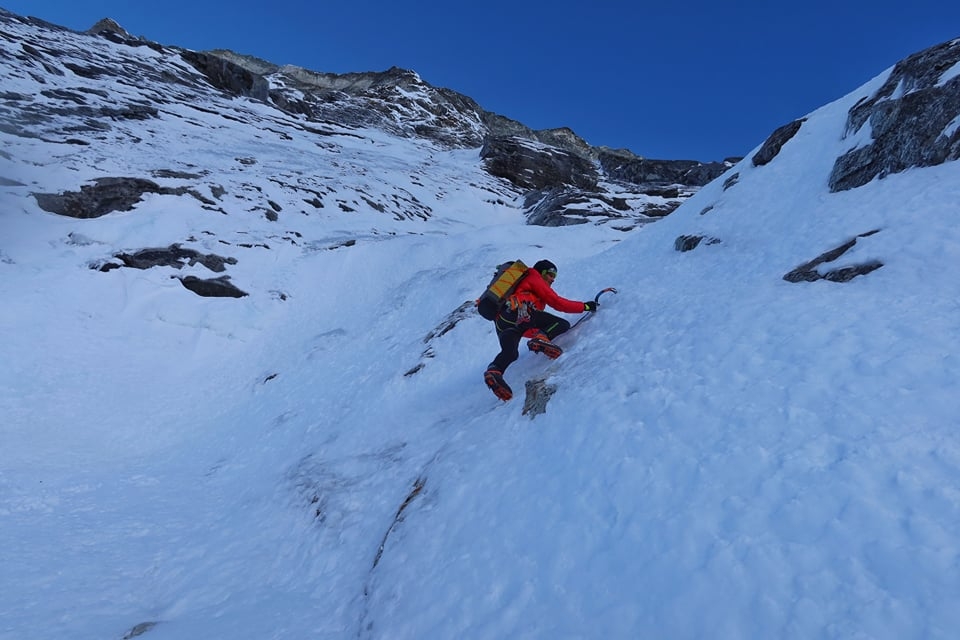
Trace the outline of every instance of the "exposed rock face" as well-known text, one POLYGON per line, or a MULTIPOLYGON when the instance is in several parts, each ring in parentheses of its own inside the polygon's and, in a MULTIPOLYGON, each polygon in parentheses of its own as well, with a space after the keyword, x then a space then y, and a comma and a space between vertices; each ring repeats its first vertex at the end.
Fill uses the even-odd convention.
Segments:
MULTIPOLYGON (((144 270, 159 267, 172 267, 178 270, 184 267, 199 264, 216 273, 223 273, 226 269, 226 265, 237 265, 237 259, 213 254, 205 254, 195 250, 181 247, 178 242, 167 247, 143 249, 132 254, 118 253, 113 258, 119 262, 110 262, 100 265, 93 265, 92 268, 105 272, 124 267, 144 270)), ((206 279, 191 275, 186 276, 175 276, 184 287, 202 297, 243 297, 249 295, 231 283, 229 275, 206 279)))
POLYGON ((674 245, 675 250, 679 252, 685 252, 693 250, 703 242, 707 245, 716 244, 721 242, 719 239, 700 235, 682 235, 676 238, 674 245))
POLYGON ((819 280, 825 280, 833 282, 847 282, 858 276, 867 274, 883 266, 883 263, 878 260, 870 260, 860 263, 821 271, 821 265, 835 261, 857 244, 858 239, 868 237, 880 231, 876 229, 859 235, 799 266, 783 276, 784 280, 795 283, 800 282, 811 282, 819 280))
POLYGON ((216 278, 204 279, 194 276, 187 276, 178 278, 184 287, 202 297, 226 297, 239 298, 247 296, 247 293, 238 288, 230 282, 230 276, 221 276, 216 278))
MULTIPOLYGON (((106 177, 95 179, 93 185, 82 185, 79 191, 67 191, 60 193, 33 193, 40 208, 51 213, 82 219, 95 218, 115 212, 130 211, 141 201, 144 194, 148 193, 179 196, 187 194, 208 205, 214 205, 213 201, 189 187, 162 187, 150 180, 131 177, 106 177)), ((162 170, 156 170, 153 175, 160 176, 194 175, 162 170)))
MULTIPOLYGON (((424 188, 418 177, 398 185, 378 178, 344 181, 343 175, 363 176, 369 164, 364 154, 381 144, 384 131, 395 139, 409 139, 429 153, 462 149, 478 149, 475 180, 494 203, 521 209, 529 224, 548 226, 595 223, 626 231, 669 214, 702 186, 720 176, 725 190, 737 187, 742 171, 726 173, 740 158, 711 162, 647 159, 626 150, 591 146, 568 128, 535 131, 519 122, 484 110, 472 99, 451 90, 431 86, 412 71, 395 67, 382 72, 332 74, 279 65, 226 51, 195 52, 135 38, 107 18, 83 34, 0 11, 0 81, 0 134, 36 145, 54 145, 83 160, 87 184, 53 184, 16 175, 0 175, 0 185, 27 187, 42 210, 83 220, 136 209, 148 195, 192 197, 206 213, 267 221, 274 229, 255 236, 166 238, 156 243, 195 242, 201 250, 181 248, 131 250, 105 259, 104 268, 140 267, 156 257, 164 267, 178 269, 187 261, 218 271, 237 258, 217 255, 221 248, 267 250, 276 243, 302 245, 307 252, 353 246, 357 238, 304 239, 289 222, 313 214, 354 216, 375 213, 401 223, 428 221, 436 212, 418 197, 424 188), (163 135, 182 124, 196 140, 239 125, 246 134, 287 144, 309 140, 309 169, 272 166, 246 148, 230 170, 211 177, 202 159, 165 157, 163 135), (118 148, 151 162, 127 173, 107 172, 91 179, 87 167, 98 166, 118 148), (315 150, 325 152, 322 172, 314 169, 315 150), (243 179, 248 172, 267 181, 243 179)), ((895 66, 885 84, 850 110, 845 134, 867 142, 836 160, 829 182, 836 192, 906 168, 936 164, 960 157, 960 43, 959 39, 911 56, 895 66)), ((775 130, 751 160, 755 168, 770 164, 803 127, 802 118, 775 130)), ((177 276, 185 286, 202 295, 245 295, 223 276, 209 280, 177 276)), ((846 279, 850 269, 823 273, 816 267, 830 261, 830 252, 788 274, 790 280, 846 279)), ((677 239, 678 252, 721 240, 693 232, 677 239)), ((880 265, 855 265, 856 276, 880 265)), ((424 176, 437 166, 423 161, 424 176)))
POLYGON ((805 119, 799 119, 780 127, 773 132, 764 143, 761 148, 752 158, 752 162, 754 166, 762 166, 767 164, 777 156, 785 143, 794 137, 801 127, 805 119))
MULTIPOLYGON (((449 89, 434 87, 409 70, 394 67, 382 72, 332 74, 285 66, 223 50, 197 52, 135 38, 108 17, 83 34, 0 11, 0 21, 29 23, 38 35, 48 29, 70 38, 26 37, 0 50, 0 60, 32 76, 48 100, 41 102, 26 94, 7 92, 2 96, 14 111, 3 125, 17 134, 74 145, 96 145, 129 134, 118 129, 117 122, 160 120, 160 113, 184 113, 183 108, 221 116, 211 104, 211 96, 251 98, 283 114, 298 116, 303 134, 317 136, 345 135, 345 130, 379 129, 395 136, 426 140, 447 149, 478 148, 486 169, 526 197, 529 223, 551 225, 586 221, 615 221, 626 229, 664 216, 731 164, 642 159, 629 151, 591 146, 568 128, 534 130, 510 118, 484 110, 472 99, 449 89), (97 88, 77 86, 69 81, 72 74, 96 83, 97 88), (51 86, 43 77, 64 77, 63 86, 51 86), (141 56, 136 49, 153 49, 159 56, 141 56), (124 47, 103 47, 104 39, 124 47)), ((45 209, 63 215, 94 217, 128 209, 139 201, 135 191, 165 193, 133 176, 121 184, 77 185, 78 191, 35 196, 45 209)), ((404 205, 397 219, 427 219, 430 211, 412 211, 416 204, 407 194, 398 194, 396 201, 404 205)), ((303 199, 316 208, 325 207, 321 191, 313 188, 303 199)), ((277 221, 280 213, 270 205, 257 208, 269 220, 277 221)), ((346 214, 358 209, 348 200, 336 204, 346 214)), ((389 207, 366 198, 368 203, 387 213, 389 207)), ((199 190, 185 187, 183 192, 199 198, 199 190)))
MULTIPOLYGON (((556 187, 539 191, 532 191, 527 194, 525 200, 525 209, 528 213, 527 222, 533 225, 553 227, 581 224, 594 220, 614 221, 618 216, 618 211, 623 219, 638 222, 630 213, 630 206, 624 197, 610 196, 606 194, 561 185, 556 187)), ((645 215, 649 218, 657 217, 659 213, 652 204, 645 209, 645 215)))
MULTIPOLYGON (((179 269, 186 265, 191 266, 199 263, 208 269, 215 272, 224 272, 227 264, 236 264, 237 260, 233 258, 228 258, 214 254, 204 254, 194 250, 181 247, 178 242, 167 247, 143 249, 132 254, 124 253, 115 254, 115 258, 121 262, 123 266, 139 269, 147 269, 159 266, 169 266, 179 269)), ((107 271, 120 265, 109 263, 99 268, 103 271, 107 271)))
POLYGON ((529 415, 532 420, 538 415, 545 413, 548 402, 557 390, 557 386, 553 384, 549 384, 546 378, 540 379, 529 380, 525 382, 525 397, 522 415, 529 415))
POLYGON ((265 101, 269 98, 269 84, 263 77, 253 73, 227 59, 207 53, 190 51, 183 51, 181 54, 184 59, 205 75, 212 85, 228 93, 265 101))
POLYGON ((630 217, 638 221, 637 208, 641 211, 646 221, 665 216, 678 207, 684 199, 728 169, 735 160, 705 164, 695 161, 648 160, 638 157, 627 151, 593 150, 586 154, 573 134, 554 130, 552 140, 563 144, 563 148, 517 136, 505 137, 488 136, 481 151, 487 171, 496 176, 504 178, 526 191, 527 220, 529 224, 544 226, 560 226, 587 222, 588 218, 613 220, 630 217))
MULTIPOLYGON (((518 122, 483 109, 472 99, 449 89, 433 87, 412 71, 395 67, 383 72, 337 74, 316 72, 293 66, 278 66, 262 60, 222 50, 204 53, 186 52, 184 57, 222 90, 265 100, 283 110, 323 122, 334 122, 355 127, 376 127, 396 135, 422 137, 451 148, 480 147, 484 165, 492 175, 506 179, 519 188, 533 193, 558 188, 583 189, 583 197, 599 202, 620 198, 639 222, 663 216, 677 207, 685 198, 729 168, 737 159, 708 163, 693 161, 645 160, 628 151, 593 147, 568 128, 533 130, 518 122), (254 78, 263 78, 271 86, 265 99, 254 78), (673 202, 666 203, 659 200, 664 188, 673 188, 673 202), (605 183, 617 183, 612 190, 605 183)), ((527 217, 530 224, 552 224, 581 214, 559 208, 544 214, 544 204, 538 201, 538 210, 527 217)), ((625 217, 625 212, 605 207, 602 213, 595 208, 590 215, 615 219, 625 217)))
POLYGON ((674 184, 695 187, 703 186, 725 172, 731 165, 740 160, 734 158, 721 162, 702 163, 697 161, 681 160, 653 160, 641 158, 621 152, 607 152, 600 152, 598 158, 600 166, 607 175, 614 179, 641 185, 669 185, 674 184))
POLYGON ((589 160, 558 148, 535 144, 517 137, 503 138, 489 136, 486 140, 480 152, 480 157, 484 160, 487 171, 496 176, 504 178, 526 190, 539 190, 567 185, 583 189, 595 189, 599 178, 597 170, 589 160))
POLYGON ((88 34, 97 35, 103 35, 110 34, 118 37, 124 40, 133 40, 134 38, 114 20, 109 18, 103 18, 87 31, 88 34))
POLYGON ((373 72, 338 74, 317 72, 290 65, 280 66, 249 56, 244 56, 223 49, 209 52, 184 52, 185 59, 210 78, 214 85, 226 91, 268 102, 287 112, 299 114, 320 122, 329 121, 356 127, 376 127, 398 136, 423 137, 452 148, 479 147, 487 131, 482 122, 483 110, 471 99, 448 89, 436 88, 423 81, 415 72, 396 67, 383 72, 373 72))
POLYGON ((846 136, 855 134, 869 124, 871 142, 852 150, 837 160, 829 179, 830 189, 835 192, 855 188, 872 180, 913 167, 931 166, 960 158, 960 68, 960 38, 915 54, 896 64, 886 82, 874 94, 855 105, 848 114, 846 136))
POLYGON ((115 211, 129 211, 141 200, 143 193, 161 193, 160 186, 150 180, 135 178, 104 177, 96 180, 94 185, 82 185, 79 192, 67 192, 59 194, 38 193, 34 194, 39 206, 46 211, 57 214, 81 219, 96 218, 115 211))

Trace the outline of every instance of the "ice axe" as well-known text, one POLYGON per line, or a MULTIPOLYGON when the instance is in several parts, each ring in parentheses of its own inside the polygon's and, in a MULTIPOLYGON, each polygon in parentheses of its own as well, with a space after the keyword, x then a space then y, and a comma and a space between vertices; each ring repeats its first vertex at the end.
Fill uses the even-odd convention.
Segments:
MULTIPOLYGON (((618 289, 612 287, 608 287, 603 289, 596 294, 594 301, 597 305, 596 308, 599 309, 599 300, 601 296, 605 293, 610 292, 616 294, 618 289)), ((592 315, 596 311, 591 311, 582 315, 571 327, 572 328, 577 326, 584 320, 592 315)))

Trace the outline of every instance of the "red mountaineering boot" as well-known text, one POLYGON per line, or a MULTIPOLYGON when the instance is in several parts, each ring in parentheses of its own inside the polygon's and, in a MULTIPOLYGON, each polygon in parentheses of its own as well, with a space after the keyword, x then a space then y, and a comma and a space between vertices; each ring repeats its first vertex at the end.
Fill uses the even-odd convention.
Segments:
POLYGON ((563 353, 562 349, 557 345, 551 342, 545 333, 540 332, 529 340, 527 344, 529 350, 538 353, 542 353, 551 359, 556 359, 563 353))
POLYGON ((503 380, 502 372, 492 368, 485 371, 484 378, 486 384, 501 401, 509 401, 513 395, 512 391, 508 384, 503 380))

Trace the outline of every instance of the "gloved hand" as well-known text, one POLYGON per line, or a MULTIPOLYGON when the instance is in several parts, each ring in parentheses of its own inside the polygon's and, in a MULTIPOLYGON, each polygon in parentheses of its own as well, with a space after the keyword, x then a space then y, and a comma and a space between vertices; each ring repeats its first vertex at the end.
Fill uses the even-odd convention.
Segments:
POLYGON ((588 301, 584 303, 584 311, 589 312, 595 312, 598 307, 598 303, 594 301, 588 301))

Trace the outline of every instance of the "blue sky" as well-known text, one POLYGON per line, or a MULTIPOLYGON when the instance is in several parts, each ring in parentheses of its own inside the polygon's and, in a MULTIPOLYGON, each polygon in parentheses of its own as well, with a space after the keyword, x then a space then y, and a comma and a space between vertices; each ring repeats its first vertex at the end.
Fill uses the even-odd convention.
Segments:
POLYGON ((421 0, 417 3, 382 0, 323 2, 297 0, 213 2, 203 0, 152 2, 121 0, 0 0, 2 8, 82 31, 103 17, 112 17, 130 32, 162 43, 196 49, 227 48, 271 61, 326 72, 382 71, 394 65, 415 70, 430 84, 449 88, 474 98, 481 106, 538 129, 568 126, 591 144, 625 148, 649 158, 712 160, 747 154, 774 129, 848 93, 905 56, 960 35, 960 3, 918 0, 909 7, 893 1, 777 3, 757 1, 730 3, 694 0, 681 4, 596 0, 590 4, 561 0, 548 3, 495 0, 468 4, 421 0))

